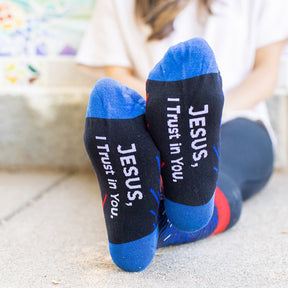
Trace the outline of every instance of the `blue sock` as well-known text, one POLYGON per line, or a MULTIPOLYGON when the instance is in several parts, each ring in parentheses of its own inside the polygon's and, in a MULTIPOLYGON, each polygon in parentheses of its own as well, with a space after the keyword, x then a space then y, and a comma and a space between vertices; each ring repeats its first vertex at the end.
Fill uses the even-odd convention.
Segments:
POLYGON ((214 212, 214 194, 218 174, 219 152, 219 135, 223 103, 224 101, 221 78, 213 52, 204 39, 196 38, 171 47, 162 59, 149 74, 147 85, 147 95, 146 118, 150 133, 160 151, 162 168, 161 173, 163 180, 165 195, 164 203, 168 219, 179 229, 188 232, 197 231, 207 225, 214 212))
POLYGON ((117 266, 126 271, 140 271, 146 268, 152 260, 156 250, 158 238, 158 217, 160 178, 160 166, 159 153, 146 129, 146 125, 144 116, 145 110, 145 101, 137 92, 112 79, 106 78, 97 82, 91 94, 87 110, 84 137, 86 149, 98 178, 102 196, 104 213, 108 236, 110 253, 113 260, 117 266))

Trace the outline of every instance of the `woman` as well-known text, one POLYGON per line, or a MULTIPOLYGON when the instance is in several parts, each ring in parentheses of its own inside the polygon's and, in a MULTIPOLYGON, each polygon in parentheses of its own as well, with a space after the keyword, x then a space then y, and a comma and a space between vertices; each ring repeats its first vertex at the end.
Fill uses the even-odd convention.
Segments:
MULTIPOLYGON (((175 60, 184 49, 204 50, 191 58, 189 63, 196 63, 199 57, 214 67, 215 60, 206 44, 200 40, 190 42, 186 40, 196 37, 204 38, 213 49, 223 80, 223 90, 225 98, 220 136, 221 140, 221 151, 217 152, 218 144, 217 139, 211 145, 211 150, 216 147, 214 161, 206 150, 202 152, 202 158, 215 164, 213 168, 217 172, 213 177, 203 169, 211 164, 202 164, 201 173, 195 173, 203 180, 196 182, 194 169, 189 181, 183 186, 177 183, 178 191, 187 195, 183 199, 171 194, 176 193, 170 178, 173 167, 165 146, 169 139, 169 135, 158 137, 165 127, 155 129, 150 127, 150 132, 163 160, 161 173, 163 180, 165 199, 161 204, 161 216, 158 222, 159 234, 155 232, 159 247, 168 245, 194 241, 226 230, 234 225, 240 217, 242 199, 246 200, 265 186, 273 172, 273 146, 274 138, 264 101, 272 95, 277 79, 281 52, 288 35, 288 27, 285 15, 282 11, 287 11, 287 0, 275 0, 185 1, 134 1, 98 0, 93 18, 81 45, 77 60, 88 73, 96 78, 98 74, 96 67, 103 67, 106 75, 130 87, 146 98, 145 83, 148 76, 147 89, 154 95, 153 89, 161 94, 169 80, 158 77, 157 67, 169 62, 173 53, 175 60), (155 79, 159 82, 166 82, 164 86, 152 88, 155 79), (190 226, 191 215, 197 214, 195 226, 190 226), (167 48, 183 41, 187 41, 173 48, 165 55, 167 48), (185 189, 198 182, 201 188, 185 189), (211 193, 215 190, 215 177, 218 177, 216 194, 211 193), (220 153, 219 171, 215 162, 220 153), (202 186, 203 182, 212 183, 210 188, 202 186), (195 199, 196 195, 200 200, 193 203, 188 199, 195 199), (169 220, 165 214, 164 205, 168 215, 169 220), (184 214, 189 216, 186 220, 184 214)), ((121 268, 134 271, 144 269, 150 262, 154 253, 146 253, 151 245, 155 248, 155 241, 150 239, 143 244, 144 235, 140 233, 133 241, 128 237, 117 242, 114 238, 118 226, 124 223, 110 224, 108 211, 105 215, 110 245, 110 252, 115 263, 121 268), (133 242, 136 246, 120 249, 119 245, 133 242), (138 251, 138 247, 143 247, 142 251, 149 255, 148 260, 138 251), (135 263, 129 257, 143 259, 135 263), (120 259, 130 259, 128 264, 120 259)), ((119 83, 103 82, 93 91, 103 100, 94 101, 91 96, 86 118, 106 118, 98 111, 94 111, 92 106, 97 104, 102 110, 104 101, 107 107, 120 105, 117 101, 106 103, 103 99, 104 87, 113 86, 109 93, 125 102, 123 88, 119 83)), ((96 156, 91 139, 93 123, 86 120, 85 142, 87 150, 97 174, 101 174, 101 163, 97 163, 101 150, 96 156)), ((148 124, 165 123, 162 117, 154 119, 152 115, 158 115, 155 105, 162 103, 157 97, 149 95, 146 117, 148 124)), ((218 69, 212 71, 216 78, 217 88, 213 85, 213 93, 220 96, 221 81, 218 69)), ((186 69, 188 61, 177 62, 172 69, 186 69)), ((216 139, 218 131, 215 125, 212 132, 201 132, 216 139)), ((105 189, 101 176, 99 180, 104 200, 112 193, 103 193, 105 189)), ((221 121, 221 114, 215 112, 210 123, 221 121)), ((181 178, 181 162, 178 157, 177 175, 181 178)), ((115 211, 117 202, 111 202, 109 211, 115 211)), ((135 228, 128 228, 126 234, 135 233, 135 228)), ((212 74, 202 70, 197 76, 212 74)), ((203 92, 204 83, 199 80, 198 85, 203 92)), ((222 110, 221 96, 217 110, 222 110)), ((192 107, 193 97, 190 94, 191 102, 186 108, 192 107)), ((198 120, 193 120, 198 126, 204 124, 198 120)), ((157 109, 163 110, 163 105, 158 105, 157 109)), ((180 91, 185 95, 191 92, 180 91)), ((195 161, 191 166, 199 165, 195 161)), ((184 145, 183 140, 178 146, 184 145)), ((204 104, 202 112, 206 111, 204 104)), ((212 125, 207 122, 208 128, 212 125)), ((140 111, 136 116, 142 115, 140 111)))

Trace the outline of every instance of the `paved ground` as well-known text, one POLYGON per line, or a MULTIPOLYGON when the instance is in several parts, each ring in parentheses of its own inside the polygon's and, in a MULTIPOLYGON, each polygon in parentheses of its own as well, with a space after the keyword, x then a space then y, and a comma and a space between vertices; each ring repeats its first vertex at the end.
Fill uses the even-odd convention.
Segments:
POLYGON ((0 288, 68 287, 66 288, 145 287, 214 287, 288 288, 288 175, 276 173, 266 189, 244 205, 242 217, 237 226, 225 233, 195 243, 174 247, 159 249, 152 264, 142 273, 128 273, 120 271, 113 263, 109 255, 99 192, 96 178, 92 173, 28 172, 0 172, 0 288))

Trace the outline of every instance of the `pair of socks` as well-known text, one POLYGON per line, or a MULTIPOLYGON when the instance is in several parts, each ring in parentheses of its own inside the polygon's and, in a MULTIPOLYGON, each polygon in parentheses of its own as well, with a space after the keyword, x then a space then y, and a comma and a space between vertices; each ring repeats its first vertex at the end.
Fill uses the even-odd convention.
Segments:
MULTIPOLYGON (((221 79, 212 50, 203 39, 196 38, 171 47, 149 75, 147 82, 147 103, 145 112, 145 101, 138 93, 113 79, 105 78, 97 82, 91 94, 87 110, 84 138, 86 149, 98 178, 102 196, 104 213, 108 235, 110 254, 116 265, 126 271, 140 271, 146 268, 153 259, 157 247, 194 241, 224 231, 233 221, 229 201, 220 188, 216 188, 219 171, 219 134, 224 97, 222 91, 221 79), (160 200, 160 173, 163 180, 164 200, 160 200)), ((234 203, 239 198, 235 191, 234 203)))

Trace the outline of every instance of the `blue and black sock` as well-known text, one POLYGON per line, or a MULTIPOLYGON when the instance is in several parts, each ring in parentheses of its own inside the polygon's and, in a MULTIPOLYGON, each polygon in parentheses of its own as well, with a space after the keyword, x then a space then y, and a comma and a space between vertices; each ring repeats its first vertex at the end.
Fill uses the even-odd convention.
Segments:
POLYGON ((150 73, 147 82, 147 95, 146 118, 150 133, 161 153, 161 174, 163 179, 165 195, 164 204, 168 218, 178 229, 190 232, 197 231, 207 225, 214 212, 214 195, 218 174, 219 152, 219 134, 224 97, 223 97, 221 77, 215 59, 213 52, 209 46, 203 39, 196 38, 171 47, 160 61, 150 73))
POLYGON ((140 271, 147 267, 152 260, 156 250, 158 238, 158 216, 160 180, 160 166, 159 153, 147 130, 144 116, 145 110, 145 101, 137 92, 112 79, 106 78, 97 82, 91 94, 87 110, 84 138, 86 149, 98 178, 101 190, 105 220, 108 234, 110 254, 116 265, 125 271, 140 271))

